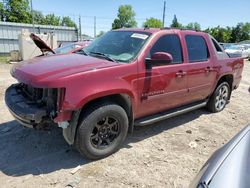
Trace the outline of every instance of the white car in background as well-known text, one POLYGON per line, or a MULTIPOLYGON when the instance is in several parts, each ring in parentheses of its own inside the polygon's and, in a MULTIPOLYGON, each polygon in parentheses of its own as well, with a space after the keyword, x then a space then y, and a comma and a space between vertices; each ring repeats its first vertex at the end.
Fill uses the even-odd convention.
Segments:
POLYGON ((224 50, 229 54, 230 57, 238 57, 240 56, 244 58, 250 58, 250 48, 249 46, 241 45, 233 45, 228 48, 224 50))

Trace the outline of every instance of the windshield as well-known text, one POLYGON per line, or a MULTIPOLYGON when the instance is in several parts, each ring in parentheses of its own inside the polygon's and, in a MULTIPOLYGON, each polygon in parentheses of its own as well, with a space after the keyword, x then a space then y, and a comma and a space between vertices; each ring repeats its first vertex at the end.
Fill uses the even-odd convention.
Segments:
POLYGON ((81 47, 81 45, 75 44, 71 44, 61 47, 58 48, 54 50, 56 54, 62 54, 71 52, 73 50, 81 47))
POLYGON ((149 37, 149 33, 140 32, 124 31, 110 31, 105 34, 99 38, 98 38, 91 43, 88 47, 84 48, 84 52, 88 55, 97 57, 96 56, 96 55, 101 54, 106 56, 107 57, 111 58, 116 61, 127 62, 129 62, 136 57, 142 47, 145 43, 149 37))

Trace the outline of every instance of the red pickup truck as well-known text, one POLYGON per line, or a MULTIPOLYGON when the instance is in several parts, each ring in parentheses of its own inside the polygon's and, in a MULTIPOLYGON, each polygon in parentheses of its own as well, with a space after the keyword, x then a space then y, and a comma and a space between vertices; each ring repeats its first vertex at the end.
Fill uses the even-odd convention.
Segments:
POLYGON ((216 40, 206 33, 188 30, 166 29, 123 29, 111 31, 92 42, 89 46, 74 54, 58 55, 37 58, 17 64, 11 71, 12 76, 20 82, 11 86, 6 90, 5 101, 11 113, 21 124, 38 129, 53 122, 63 129, 63 136, 70 145, 75 145, 79 152, 86 157, 92 159, 99 159, 107 156, 118 150, 124 142, 128 131, 132 131, 134 126, 151 124, 161 120, 181 114, 198 108, 205 107, 212 112, 218 112, 224 109, 230 98, 232 91, 237 88, 240 82, 243 68, 243 58, 229 58, 216 40))

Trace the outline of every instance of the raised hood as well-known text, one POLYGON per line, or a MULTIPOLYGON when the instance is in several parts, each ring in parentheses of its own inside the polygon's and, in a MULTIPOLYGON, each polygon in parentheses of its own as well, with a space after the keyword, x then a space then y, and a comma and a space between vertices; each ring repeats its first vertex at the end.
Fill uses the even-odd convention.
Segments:
POLYGON ((63 55, 58 55, 43 57, 36 58, 16 64, 13 68, 11 72, 12 76, 18 80, 27 84, 31 84, 36 85, 36 81, 37 82, 50 78, 48 77, 53 77, 53 79, 58 79, 67 76, 91 70, 96 69, 113 66, 118 66, 119 64, 109 61, 88 56, 77 54, 67 54, 63 55))

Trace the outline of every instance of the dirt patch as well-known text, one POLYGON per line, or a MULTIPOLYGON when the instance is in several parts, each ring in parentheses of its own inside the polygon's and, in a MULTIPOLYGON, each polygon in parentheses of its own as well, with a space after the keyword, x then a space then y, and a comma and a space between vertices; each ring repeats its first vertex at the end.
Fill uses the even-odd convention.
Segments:
POLYGON ((152 125, 135 129, 134 134, 129 136, 122 149, 113 155, 102 160, 92 162, 84 159, 63 140, 61 133, 61 129, 55 128, 49 131, 37 131, 23 128, 12 118, 7 109, 4 102, 4 90, 12 83, 16 81, 9 75, 10 66, 0 66, 0 180, 1 187, 38 187, 79 187, 178 187, 187 187, 204 163, 214 151, 220 147, 233 137, 237 132, 250 123, 250 118, 249 114, 250 106, 250 94, 248 91, 250 84, 250 62, 246 62, 244 70, 243 79, 238 89, 234 91, 229 105, 222 112, 214 114, 209 113, 202 109, 198 110, 152 125), (73 174, 71 173, 74 168, 78 168, 79 164, 82 167, 73 174))

